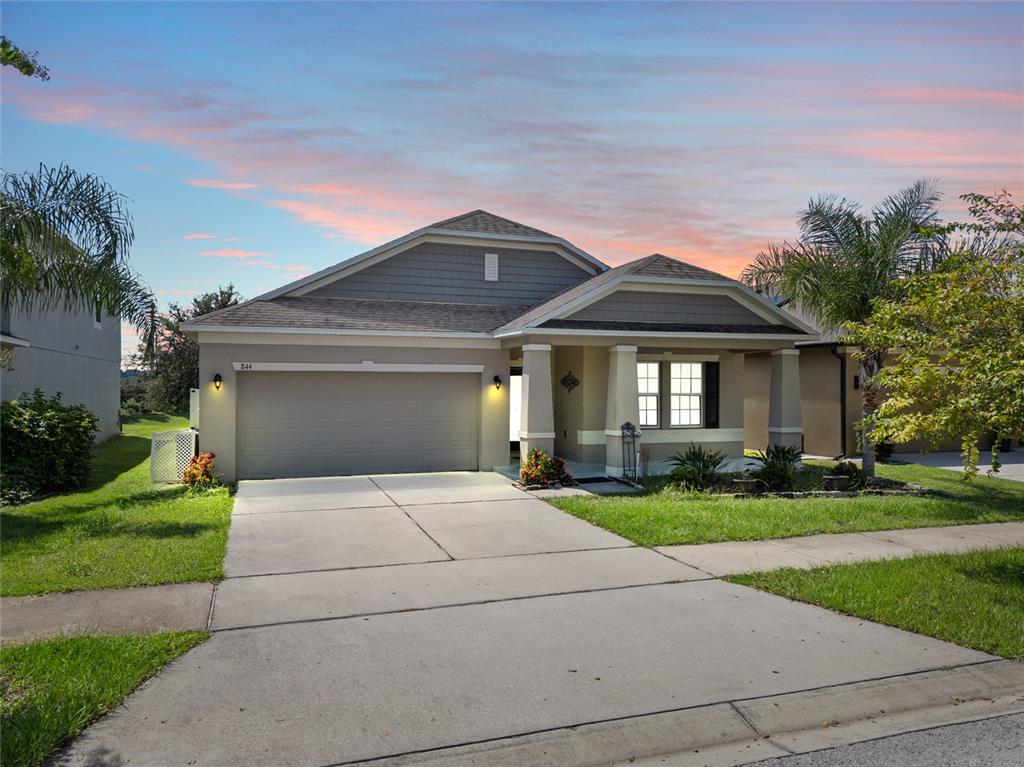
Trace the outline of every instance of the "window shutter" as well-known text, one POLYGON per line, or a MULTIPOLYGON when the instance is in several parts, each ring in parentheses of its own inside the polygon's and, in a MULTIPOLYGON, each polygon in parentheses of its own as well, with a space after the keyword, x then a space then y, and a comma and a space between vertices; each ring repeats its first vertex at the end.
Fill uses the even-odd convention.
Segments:
POLYGON ((719 428, 719 403, 720 381, 720 366, 718 362, 706 362, 705 366, 705 409, 704 418, 706 428, 719 428))

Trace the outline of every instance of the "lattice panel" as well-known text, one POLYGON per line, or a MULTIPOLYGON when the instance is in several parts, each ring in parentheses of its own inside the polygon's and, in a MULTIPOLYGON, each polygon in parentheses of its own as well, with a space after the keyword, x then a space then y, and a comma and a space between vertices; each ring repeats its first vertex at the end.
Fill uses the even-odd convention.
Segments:
POLYGON ((196 453, 198 432, 189 429, 157 432, 152 434, 151 447, 151 481, 155 483, 181 483, 185 470, 196 453))

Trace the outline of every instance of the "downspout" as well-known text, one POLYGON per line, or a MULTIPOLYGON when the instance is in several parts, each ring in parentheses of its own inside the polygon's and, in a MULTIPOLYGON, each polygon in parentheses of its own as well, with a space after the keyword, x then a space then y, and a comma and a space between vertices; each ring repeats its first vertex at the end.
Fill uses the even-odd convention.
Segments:
POLYGON ((846 359, 844 354, 840 354, 837 350, 838 344, 834 342, 830 346, 831 354, 839 360, 839 384, 840 406, 839 428, 840 442, 840 457, 844 459, 847 455, 846 424, 847 394, 845 385, 846 375, 846 359))

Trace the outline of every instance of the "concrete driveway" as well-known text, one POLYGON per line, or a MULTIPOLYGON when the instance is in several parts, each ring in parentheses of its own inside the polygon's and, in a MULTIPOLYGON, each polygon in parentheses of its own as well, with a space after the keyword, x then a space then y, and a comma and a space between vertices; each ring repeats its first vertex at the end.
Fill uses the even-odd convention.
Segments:
MULTIPOLYGON (((119 711, 95 723, 56 764, 219 765, 318 767, 375 760, 401 764, 444 749, 636 717, 651 718, 700 706, 723 732, 732 727, 751 735, 728 702, 987 661, 981 653, 735 586, 564 514, 493 474, 443 474, 242 482, 236 500, 226 567, 211 617, 212 638, 142 686, 119 711)), ((751 760, 780 754, 766 743, 743 753, 751 760)))

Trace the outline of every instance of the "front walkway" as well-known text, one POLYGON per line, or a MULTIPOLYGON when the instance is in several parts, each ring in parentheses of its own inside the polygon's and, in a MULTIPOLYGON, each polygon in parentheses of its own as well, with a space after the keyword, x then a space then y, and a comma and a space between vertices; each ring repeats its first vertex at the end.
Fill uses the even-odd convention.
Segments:
POLYGON ((315 767, 368 760, 405 763, 468 748, 477 750, 458 764, 586 764, 670 752, 687 738, 739 739, 746 759, 785 752, 755 731, 780 733, 782 711, 792 727, 811 718, 816 733, 823 702, 801 703, 809 695, 848 696, 835 704, 851 711, 851 700, 876 702, 880 684, 935 679, 931 693, 914 692, 916 702, 984 687, 974 706, 985 711, 1004 710, 992 679, 1011 679, 1015 696, 1022 682, 989 655, 729 583, 565 514, 492 474, 437 474, 241 483, 230 535, 225 577, 215 596, 210 640, 173 663, 129 697, 122 709, 91 726, 54 764, 113 763, 315 767), (503 759, 479 754, 500 743, 511 744, 503 759))

